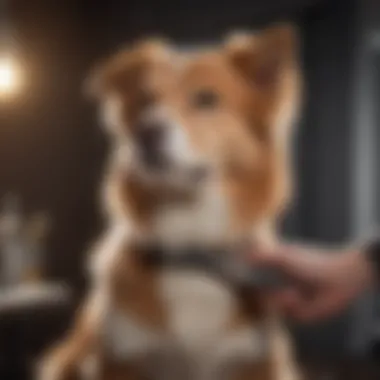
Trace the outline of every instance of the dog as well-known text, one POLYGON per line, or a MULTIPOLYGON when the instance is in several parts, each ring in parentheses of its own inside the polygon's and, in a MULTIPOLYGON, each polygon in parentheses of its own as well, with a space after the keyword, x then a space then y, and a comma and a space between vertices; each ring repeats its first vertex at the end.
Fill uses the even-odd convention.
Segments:
POLYGON ((300 374, 287 333, 260 289, 243 290, 231 280, 183 260, 184 252, 208 252, 218 262, 229 256, 244 255, 236 247, 254 243, 271 248, 277 241, 276 225, 291 198, 293 181, 290 162, 291 138, 300 103, 301 83, 297 54, 297 37, 292 25, 278 24, 254 34, 239 33, 231 36, 221 45, 180 52, 164 40, 154 39, 142 41, 119 52, 95 69, 88 83, 88 91, 98 102, 103 122, 110 139, 111 151, 102 192, 106 207, 107 230, 96 245, 91 261, 91 285, 89 294, 67 338, 54 349, 43 362, 39 374, 40 380, 93 379, 105 380, 168 379, 210 380, 223 378, 237 380, 298 380, 300 374))

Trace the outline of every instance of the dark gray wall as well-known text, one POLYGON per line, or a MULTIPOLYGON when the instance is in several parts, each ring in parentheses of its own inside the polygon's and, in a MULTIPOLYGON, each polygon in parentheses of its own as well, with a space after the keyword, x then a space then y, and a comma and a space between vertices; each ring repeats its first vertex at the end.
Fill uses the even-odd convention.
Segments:
MULTIPOLYGON (((378 205, 379 201, 379 143, 379 135, 378 102, 379 86, 380 19, 380 2, 373 0, 363 0, 358 2, 359 6, 357 14, 359 25, 358 37, 359 41, 356 51, 356 64, 354 76, 355 82, 355 100, 353 105, 352 156, 353 181, 352 204, 353 213, 352 224, 352 235, 360 237, 374 232, 374 226, 379 225, 378 205)), ((375 311, 375 305, 380 303, 378 290, 374 289, 359 300, 353 312, 352 327, 352 349, 364 353, 374 339, 379 340, 379 313, 375 311)))
POLYGON ((332 2, 309 11, 303 20, 304 56, 304 67, 306 86, 304 117, 301 125, 299 139, 300 191, 297 230, 300 236, 312 240, 327 242, 339 242, 349 237, 351 216, 351 125, 352 117, 351 113, 353 94, 353 80, 355 49, 357 34, 356 6, 354 1, 332 2))
MULTIPOLYGON (((358 32, 357 5, 355 1, 338 2, 332 1, 308 10, 302 20, 303 42, 303 56, 305 80, 305 106, 298 138, 298 197, 295 207, 292 235, 308 241, 329 244, 341 243, 351 238, 353 213, 352 204, 352 178, 353 174, 352 155, 352 107, 354 99, 354 83, 355 57, 358 32)), ((296 329, 300 344, 312 356, 334 356, 350 352, 350 330, 352 323, 352 311, 348 310, 342 315, 331 321, 311 327, 296 329)))

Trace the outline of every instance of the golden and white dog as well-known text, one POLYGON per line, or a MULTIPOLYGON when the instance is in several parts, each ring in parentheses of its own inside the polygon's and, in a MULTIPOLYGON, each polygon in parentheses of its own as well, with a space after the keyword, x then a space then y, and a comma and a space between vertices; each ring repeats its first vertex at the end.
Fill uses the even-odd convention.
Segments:
POLYGON ((91 92, 97 97, 113 146, 105 183, 105 195, 110 227, 97 247, 93 258, 91 292, 69 336, 43 363, 40 380, 86 379, 115 380, 127 379, 179 379, 210 380, 214 379, 295 380, 298 374, 286 335, 258 290, 247 296, 220 279, 190 268, 181 270, 147 265, 139 256, 137 247, 148 242, 180 255, 181 247, 190 246, 210 250, 233 246, 247 240, 261 244, 273 244, 276 236, 275 224, 290 196, 289 139, 299 100, 300 84, 297 64, 295 34, 291 27, 280 24, 255 35, 236 35, 219 47, 190 52, 179 52, 165 42, 153 40, 140 43, 130 49, 118 53, 97 70, 91 81, 91 92))

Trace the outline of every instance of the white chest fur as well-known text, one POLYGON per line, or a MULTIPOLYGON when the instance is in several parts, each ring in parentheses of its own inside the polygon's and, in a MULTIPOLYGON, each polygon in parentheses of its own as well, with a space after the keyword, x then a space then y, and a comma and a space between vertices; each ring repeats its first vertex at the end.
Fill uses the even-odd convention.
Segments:
MULTIPOLYGON (((242 326, 239 330, 227 332, 227 327, 236 308, 236 300, 233 293, 221 283, 199 273, 171 271, 162 271, 159 291, 167 311, 169 320, 169 330, 167 334, 161 334, 141 324, 137 319, 130 316, 115 314, 111 314, 107 324, 107 339, 111 351, 117 359, 122 360, 142 355, 169 352, 175 352, 177 356, 181 357, 184 365, 190 363, 193 373, 191 378, 195 380, 218 378, 217 374, 223 364, 224 370, 227 364, 239 360, 256 360, 266 353, 268 343, 264 327, 258 326, 242 326)), ((180 361, 167 355, 169 359, 159 372, 170 373, 173 365, 177 366, 180 361)))
POLYGON ((219 184, 209 183, 203 188, 199 190, 199 195, 195 201, 188 204, 179 206, 171 205, 162 208, 155 218, 153 230, 152 234, 155 239, 169 246, 174 246, 190 244, 214 244, 221 243, 226 240, 230 222, 230 214, 227 201, 221 189, 219 184))
POLYGON ((171 270, 166 270, 161 277, 161 293, 167 309, 169 317, 169 324, 172 330, 173 335, 190 351, 199 352, 207 349, 210 345, 214 344, 226 328, 236 307, 236 301, 231 291, 220 283, 214 280, 210 277, 199 273, 171 270))

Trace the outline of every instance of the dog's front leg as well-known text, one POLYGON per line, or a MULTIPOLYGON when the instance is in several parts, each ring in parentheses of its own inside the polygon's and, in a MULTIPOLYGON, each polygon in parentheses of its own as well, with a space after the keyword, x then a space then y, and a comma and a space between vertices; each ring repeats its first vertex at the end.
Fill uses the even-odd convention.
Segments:
POLYGON ((81 379, 81 370, 86 367, 86 361, 91 355, 96 354, 95 349, 97 346, 98 334, 101 314, 100 311, 101 306, 99 300, 99 295, 90 296, 80 312, 74 324, 72 331, 68 334, 67 338, 51 351, 42 361, 38 366, 36 380, 74 380, 81 379))

